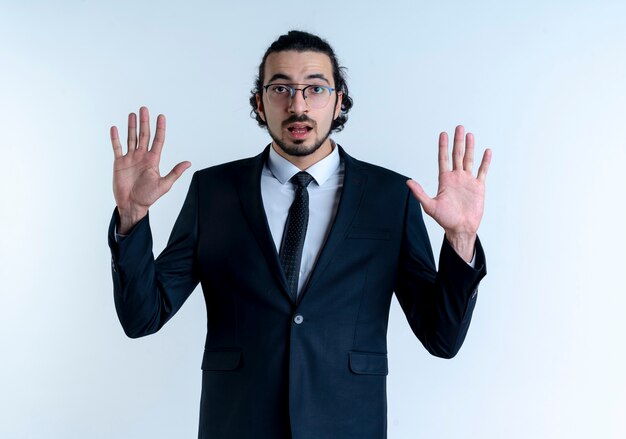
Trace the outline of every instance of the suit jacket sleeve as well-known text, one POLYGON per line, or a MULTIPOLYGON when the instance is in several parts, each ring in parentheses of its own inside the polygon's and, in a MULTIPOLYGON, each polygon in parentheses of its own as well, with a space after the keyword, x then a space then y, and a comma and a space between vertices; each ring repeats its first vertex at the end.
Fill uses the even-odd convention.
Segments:
POLYGON ((108 240, 112 255, 112 270, 115 306, 119 319, 126 334, 130 337, 135 338, 156 332, 175 314, 199 283, 196 266, 197 216, 198 191, 196 174, 194 174, 187 196, 164 251, 155 261, 152 250, 152 238, 148 215, 135 225, 130 234, 119 242, 115 241, 114 233, 115 225, 120 223, 116 208, 109 227, 108 240))
POLYGON ((419 203, 409 193, 407 203, 405 223, 405 234, 402 245, 399 270, 396 287, 396 295, 414 333, 431 354, 445 358, 452 358, 457 354, 466 336, 477 297, 477 290, 480 280, 486 275, 485 258, 480 241, 476 240, 476 250, 475 269, 461 258, 444 238, 439 259, 439 270, 436 271, 428 237, 423 221, 419 203))

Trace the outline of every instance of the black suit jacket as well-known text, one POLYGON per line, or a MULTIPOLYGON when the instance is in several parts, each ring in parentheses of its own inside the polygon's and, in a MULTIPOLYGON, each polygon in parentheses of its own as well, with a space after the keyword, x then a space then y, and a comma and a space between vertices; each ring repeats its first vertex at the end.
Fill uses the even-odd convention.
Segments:
POLYGON ((136 225, 129 236, 118 244, 113 238, 114 216, 110 229, 115 305, 124 330, 129 337, 139 337, 156 332, 173 316, 200 281, 207 307, 207 334, 203 359, 199 438, 230 439, 378 439, 386 437, 387 326, 391 298, 394 291, 414 333, 431 354, 449 359, 457 353, 469 327, 479 281, 486 273, 481 245, 477 243, 476 270, 468 266, 444 240, 437 273, 420 208, 405 184, 406 177, 352 158, 340 149, 345 166, 345 180, 336 217, 309 281, 296 304, 291 300, 264 212, 259 179, 268 150, 258 156, 201 170, 194 174, 190 189, 164 252, 154 261, 148 217, 136 225))

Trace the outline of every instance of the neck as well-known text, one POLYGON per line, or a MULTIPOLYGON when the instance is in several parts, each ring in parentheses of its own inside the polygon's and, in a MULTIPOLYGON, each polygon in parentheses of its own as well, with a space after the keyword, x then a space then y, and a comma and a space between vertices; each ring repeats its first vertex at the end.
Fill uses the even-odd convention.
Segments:
POLYGON ((321 146, 317 150, 310 154, 302 156, 296 156, 288 154, 281 148, 272 141, 272 148, 281 156, 303 171, 326 157, 333 151, 334 143, 330 138, 327 138, 321 146))

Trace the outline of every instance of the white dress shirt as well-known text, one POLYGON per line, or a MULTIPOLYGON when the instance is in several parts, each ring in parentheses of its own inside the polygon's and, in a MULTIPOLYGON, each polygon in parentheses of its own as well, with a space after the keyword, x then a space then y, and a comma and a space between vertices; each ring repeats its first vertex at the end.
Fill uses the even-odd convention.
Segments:
MULTIPOLYGON (((303 248, 298 285, 298 295, 302 290, 309 278, 328 235, 336 214, 344 181, 344 167, 341 161, 337 147, 333 142, 333 150, 329 155, 305 170, 314 178, 307 188, 309 195, 309 219, 303 248)), ((278 154, 271 146, 269 155, 261 176, 261 189, 264 208, 270 230, 277 252, 279 252, 289 209, 295 198, 295 186, 289 181, 300 169, 278 154)))

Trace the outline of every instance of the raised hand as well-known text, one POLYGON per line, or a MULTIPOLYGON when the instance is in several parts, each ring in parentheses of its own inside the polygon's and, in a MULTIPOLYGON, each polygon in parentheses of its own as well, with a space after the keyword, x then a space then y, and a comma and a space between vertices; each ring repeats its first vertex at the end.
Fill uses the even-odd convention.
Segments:
POLYGON ((456 126, 452 154, 452 169, 450 170, 448 151, 448 135, 444 132, 439 135, 439 152, 438 156, 439 168, 439 182, 437 194, 434 198, 430 198, 419 184, 412 180, 406 182, 416 198, 421 204, 425 212, 444 228, 447 239, 460 256, 469 262, 472 258, 477 231, 482 217, 484 206, 485 181, 492 154, 490 149, 485 150, 476 179, 472 173, 474 154, 474 137, 470 132, 465 136, 463 126, 456 126))
POLYGON ((142 218, 147 214, 149 207, 170 189, 173 184, 191 164, 187 161, 179 163, 165 176, 161 177, 159 167, 161 153, 165 139, 165 116, 160 114, 157 118, 156 132, 151 148, 148 149, 150 138, 150 130, 149 113, 147 107, 141 107, 139 113, 139 136, 137 140, 137 118, 135 113, 131 113, 128 118, 127 152, 124 156, 116 125, 110 128, 110 134, 114 155, 113 191, 120 218, 119 233, 125 234, 142 218))

